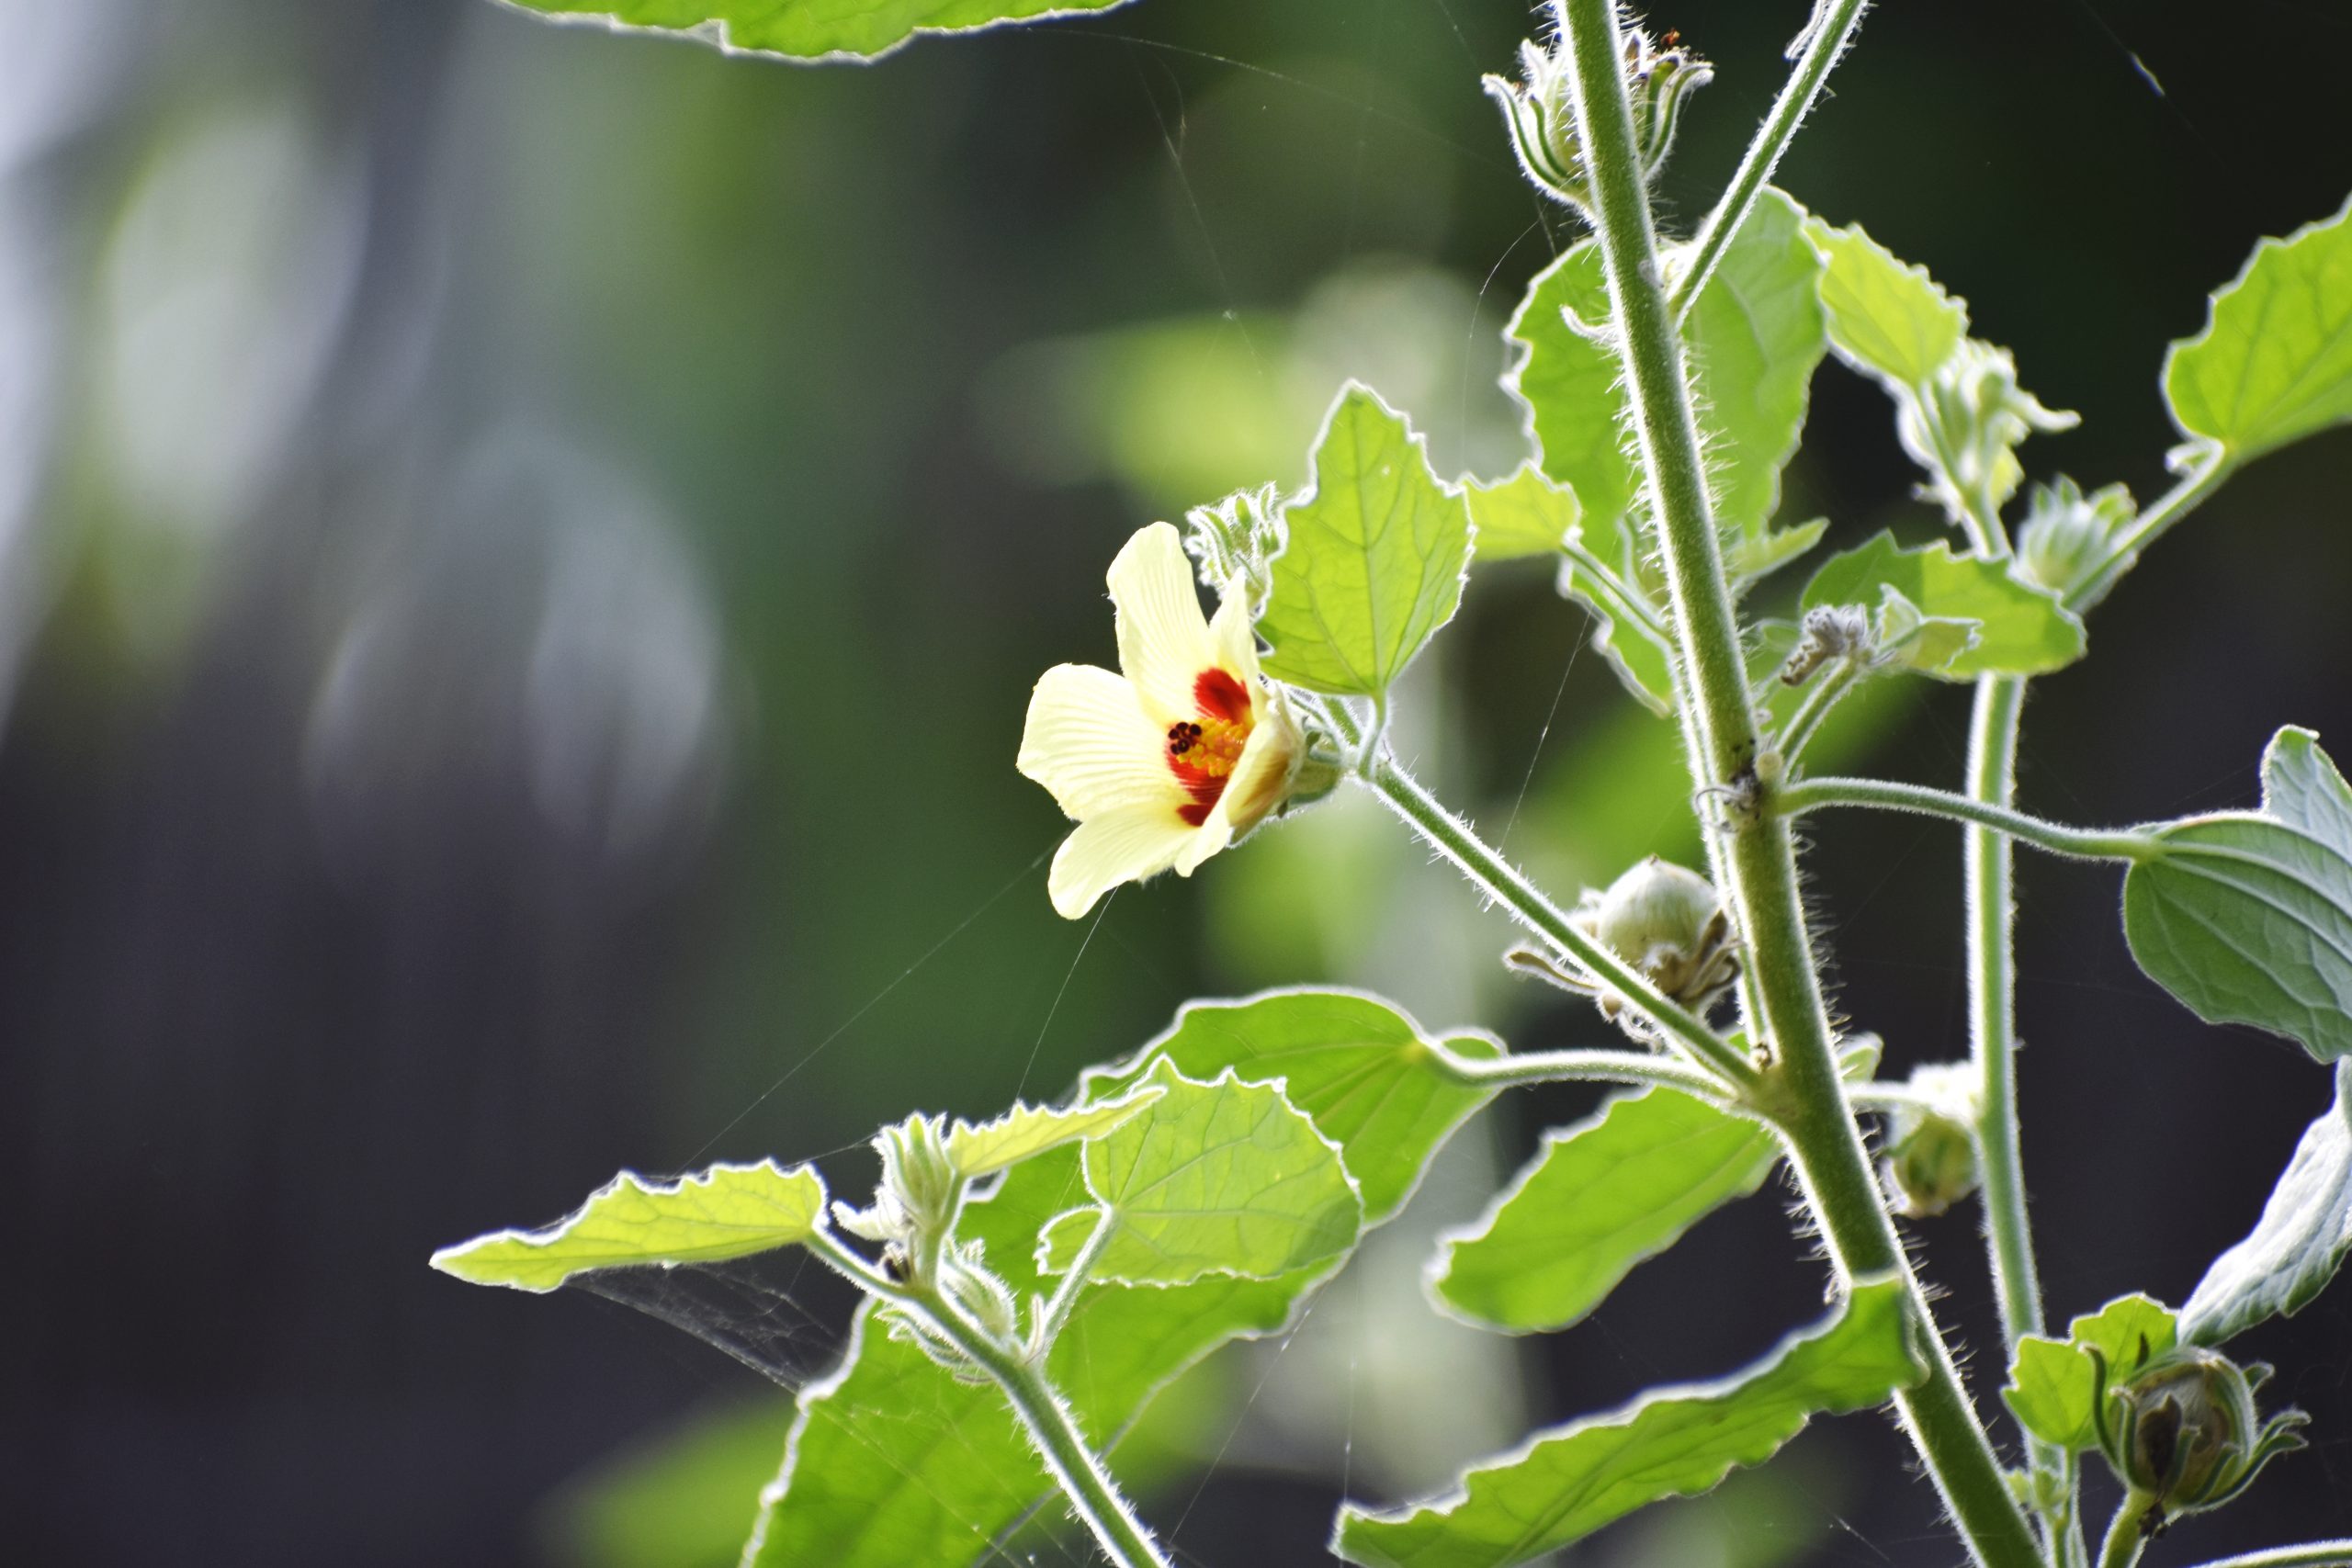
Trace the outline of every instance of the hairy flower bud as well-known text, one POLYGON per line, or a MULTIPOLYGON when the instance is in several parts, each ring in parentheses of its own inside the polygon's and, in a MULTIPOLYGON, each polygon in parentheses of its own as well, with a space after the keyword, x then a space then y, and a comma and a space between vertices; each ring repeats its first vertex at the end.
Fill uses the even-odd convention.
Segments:
POLYGON ((1891 1116, 1881 1175, 1902 1213, 1914 1219, 1939 1215, 1976 1190, 1979 1180, 1975 1144, 1971 1126, 1976 1116, 1978 1071, 1968 1064, 1935 1064, 1916 1070, 1909 1083, 1920 1102, 1899 1107, 1891 1116))
MULTIPOLYGON (((1738 958, 1726 911, 1713 885, 1695 873, 1652 856, 1634 865, 1602 893, 1589 892, 1572 919, 1577 926, 1638 970, 1668 997, 1702 1013, 1719 998, 1738 974, 1738 958)), ((1604 1012, 1613 1018, 1623 1007, 1623 999, 1606 992, 1600 998, 1604 1012)))
MULTIPOLYGON (((1592 203, 1589 175, 1575 119, 1572 72, 1564 29, 1556 12, 1547 40, 1521 43, 1519 83, 1490 74, 1482 79, 1485 89, 1503 111, 1522 170, 1536 186, 1564 203, 1589 210, 1592 203)), ((1661 44, 1640 26, 1625 25, 1623 32, 1624 73, 1645 178, 1655 178, 1671 150, 1684 100, 1713 78, 1713 66, 1679 44, 1679 35, 1668 31, 1661 44)))
POLYGON ((2259 1424, 2253 1392, 2269 1374, 2267 1367, 2242 1368, 2210 1348, 2184 1347, 2148 1360, 2123 1379, 2098 1404, 2098 1436, 2102 1451, 2120 1478, 2149 1505, 2149 1533, 2161 1529, 2167 1516, 2215 1508, 2237 1495, 2272 1456, 2304 1445, 2297 1431, 2309 1418, 2292 1408, 2259 1424))
POLYGON ((2136 509, 2129 490, 2121 484, 2109 485, 2086 497, 2073 479, 2062 475, 2052 485, 2033 487, 2028 514, 2018 534, 2018 566, 2028 579, 2064 595, 2086 581, 2106 558, 2114 541, 2133 520, 2136 509))
POLYGON ((1212 505, 1193 508, 1187 513, 1182 547, 1197 562, 1201 582, 1225 598, 1239 591, 1248 593, 1252 619, 1262 615, 1272 593, 1272 562, 1282 551, 1287 537, 1274 485, 1268 485, 1237 492, 1212 505))
POLYGON ((1978 501, 1996 509, 2013 495, 2023 475, 2013 450, 2031 433, 2064 431, 2079 423, 2078 414, 2048 409, 2020 387, 2010 351, 1966 338, 1924 387, 1914 389, 1901 400, 1896 428, 1905 451, 1938 478, 1922 494, 1938 502, 1956 524, 1971 513, 1978 501))
POLYGON ((1820 605, 1805 613, 1800 626, 1800 638, 1780 671, 1780 680, 1791 686, 1802 684, 1823 664, 1840 659, 1865 661, 1871 650, 1874 631, 1871 611, 1860 604, 1820 605))

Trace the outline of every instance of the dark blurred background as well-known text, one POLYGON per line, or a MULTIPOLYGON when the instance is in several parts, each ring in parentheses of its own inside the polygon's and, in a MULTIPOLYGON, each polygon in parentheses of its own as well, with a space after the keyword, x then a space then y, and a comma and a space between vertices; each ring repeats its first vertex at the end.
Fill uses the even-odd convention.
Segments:
MULTIPOLYGON (((1049 662, 1111 658, 1100 572, 1129 530, 1245 484, 1302 482, 1306 438, 1345 375, 1412 411, 1449 472, 1518 462, 1498 332, 1525 282, 1571 234, 1521 186, 1476 76, 1508 66, 1525 13, 1491 0, 1159 0, 1055 27, 916 46, 874 68, 793 69, 536 21, 476 0, 0 0, 0 1178, 17 1216, 0 1332, 0 1557, 25 1563, 698 1565, 731 1562, 789 1417, 788 1395, 705 1346, 604 1301, 469 1290, 424 1268, 435 1246, 564 1211, 616 1168, 839 1153, 910 1107, 984 1113, 1148 1039, 1183 998, 1310 979, 1377 983, 1433 1025, 1487 1024, 1524 1047, 1600 1041, 1601 1022, 1503 977, 1504 925, 1361 802, 1332 807, 1073 927, 1050 914, 1041 872, 1061 819, 1010 766, 1029 683, 1049 662)), ((1931 266, 2080 431, 2028 447, 2030 471, 2161 489, 2160 356, 2256 241, 2333 212, 2352 190, 2352 140, 2326 72, 2352 22, 2326 1, 1911 0, 1878 11, 1780 178, 1804 202, 1931 266)), ((1401 1497, 1542 1421, 1730 1369, 1819 1310, 1821 1274, 1770 1195, 1720 1214, 1567 1335, 1519 1344, 1439 1323, 1416 1283, 1432 1227, 1475 1213, 1545 1125, 1592 1102, 1566 1091, 1498 1104, 1289 1345, 1228 1351, 1156 1421, 1148 1510, 1198 1564, 1316 1562, 1338 1491, 1401 1497)), ((2021 867, 2027 1161, 2054 1319, 2137 1287, 2176 1302, 2247 1226, 2329 1080, 2286 1043, 2199 1025, 2132 967, 2109 872, 2029 858, 2021 867)), ((2288 721, 2352 747, 2352 434, 2266 458, 2165 544, 2094 620, 2094 660, 2035 688, 2021 792, 2030 808, 2094 824, 2253 803, 2260 746, 2288 721)), ((1540 571, 1490 571, 1419 673, 1402 733, 1420 768, 1565 892, 1689 841, 1669 733, 1625 700, 1540 571)), ((1580 1563, 1951 1563, 1959 1556, 1891 1427, 1863 1416, 1818 1425, 1772 1468, 1603 1536, 1580 1563)), ((1938 825, 1844 817, 1819 828, 1815 893, 1847 1014, 1887 1038, 1891 1070, 1965 1052, 1955 836, 1938 825)), ((2314 1416, 2314 1448, 2150 1552, 2158 1566, 2352 1528, 2352 1286, 2245 1343, 2314 1416)), ((1662 189, 1685 223, 1703 211, 1778 85, 1803 1, 1682 0, 1652 15, 1718 62, 1662 189)), ((1932 536, 1877 389, 1827 365, 1785 515, 1932 536)), ((1833 745, 1889 775, 1957 782, 1966 693, 1894 682, 1833 745)), ((1990 1405, 1999 1336, 1968 1210, 1917 1228, 1990 1405)), ((813 1301, 779 1373, 813 1376, 838 1342, 838 1302, 813 1301)))

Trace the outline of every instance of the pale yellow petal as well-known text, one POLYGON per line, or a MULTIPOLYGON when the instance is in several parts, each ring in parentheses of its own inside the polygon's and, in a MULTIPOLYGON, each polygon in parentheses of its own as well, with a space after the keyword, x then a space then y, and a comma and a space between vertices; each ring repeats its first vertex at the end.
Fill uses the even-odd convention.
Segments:
POLYGON ((1170 807, 1136 806, 1088 819, 1073 831, 1057 852, 1049 874, 1048 889, 1055 909, 1067 919, 1086 915, 1104 892, 1123 883, 1140 880, 1170 867, 1198 830, 1182 822, 1170 807))
POLYGON ((1201 863, 1230 844, 1233 835, 1232 826, 1224 814, 1222 796, 1217 807, 1213 809, 1199 829, 1189 830, 1190 836, 1174 859, 1173 867, 1180 875, 1189 877, 1201 863))
POLYGON ((1118 675, 1097 667, 1065 664, 1047 671, 1034 689, 1016 766, 1022 773, 1046 787, 1068 816, 1080 819, 1148 804, 1171 811, 1187 797, 1164 761, 1165 734, 1144 712, 1134 686, 1118 675))
POLYGON ((1216 651, 1200 606, 1191 562, 1183 552, 1177 530, 1167 523, 1156 523, 1136 534, 1119 554, 1108 572, 1108 585, 1116 611, 1117 637, 1122 671, 1142 694, 1150 715, 1160 726, 1195 715, 1194 682, 1199 673, 1217 663, 1216 651))
POLYGON ((1258 701, 1260 668, 1249 597, 1246 588, 1237 583, 1224 599, 1210 624, 1210 634, 1217 663, 1252 691, 1253 709, 1261 705, 1258 701))
POLYGON ((1203 830, 1222 826, 1228 840, 1248 833, 1287 796, 1306 744, 1303 733, 1281 692, 1262 690, 1259 718, 1203 830))

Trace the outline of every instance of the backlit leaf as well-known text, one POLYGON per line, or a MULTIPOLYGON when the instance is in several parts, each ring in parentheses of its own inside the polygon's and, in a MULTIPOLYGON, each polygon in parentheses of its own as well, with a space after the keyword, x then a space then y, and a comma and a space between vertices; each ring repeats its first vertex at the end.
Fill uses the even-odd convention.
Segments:
POLYGON ((1900 262, 1856 225, 1839 229, 1810 218, 1804 231, 1826 262, 1820 288, 1830 344, 1841 359, 1857 369, 1902 387, 1917 387, 1927 382, 1965 337, 1969 318, 1965 305, 1941 289, 1923 268, 1900 262))
POLYGON ((1581 509, 1572 490, 1548 479, 1532 461, 1505 479, 1488 483, 1472 481, 1464 487, 1476 532, 1475 553, 1481 561, 1534 556, 1557 557, 1564 538, 1577 526, 1581 509))
POLYGON ((976 1126, 958 1119, 946 1137, 946 1151, 957 1172, 968 1179, 976 1179, 1065 1144, 1103 1135, 1159 1097, 1160 1089, 1146 1089, 1136 1094, 1104 1102, 1057 1108, 1019 1104, 1003 1116, 976 1126))
POLYGON ((2165 364, 2163 382, 2177 423, 2186 434, 2219 444, 2231 457, 2245 460, 2352 417, 2352 205, 2331 218, 2307 226, 2286 238, 2262 240, 2237 278, 2215 294, 2205 331, 2174 345, 2165 364))
POLYGON ((1331 410, 1315 450, 1313 491, 1285 506, 1288 544, 1273 564, 1272 596, 1257 629, 1273 649, 1263 664, 1269 673, 1317 691, 1364 696, 1382 693, 1457 608, 1471 552, 1471 513, 1461 491, 1441 482, 1430 468, 1423 440, 1370 389, 1351 382, 1331 410))
POLYGON ((504 1285, 537 1292, 552 1292, 573 1275, 595 1269, 721 1261, 793 1245, 809 1236, 822 1213, 826 1193, 815 1170, 804 1166, 784 1170, 771 1161, 752 1165, 722 1164, 669 1184, 650 1184, 632 1172, 623 1172, 564 1220, 543 1229, 502 1231, 435 1252, 433 1267, 475 1283, 504 1285))
POLYGON ((1475 1224, 1443 1234, 1431 1286, 1445 1303, 1479 1323, 1516 1332, 1565 1327, 1593 1311, 1634 1265, 1666 1249, 1708 1213, 1760 1187, 1778 1156, 1778 1144, 1766 1127, 1673 1090, 1655 1089, 1612 1099, 1591 1119, 1549 1134, 1535 1157, 1475 1224))
POLYGON ((1346 1506, 1338 1521, 1334 1549, 1345 1561, 1373 1568, 1506 1568, 1555 1551, 1659 1498, 1706 1493, 1734 1468, 1762 1463, 1795 1435, 1815 1412, 1841 1413, 1876 1405, 1917 1380, 1923 1371, 1911 1348, 1905 1292, 1899 1280, 1884 1278, 1859 1284, 1835 1316, 1812 1331, 1785 1340, 1765 1361, 1724 1382, 1657 1389, 1623 1411, 1539 1433, 1510 1456, 1468 1470, 1457 1490, 1429 1504, 1385 1513, 1346 1506))
POLYGON ((1162 1058, 1188 1077, 1205 1082, 1230 1069, 1242 1083, 1279 1083, 1291 1102, 1333 1145, 1361 1190, 1367 1225, 1384 1222, 1403 1205, 1445 1137, 1494 1095, 1491 1089, 1459 1080, 1443 1055, 1479 1062, 1502 1055, 1500 1043, 1481 1032, 1459 1032, 1440 1041, 1391 1004, 1362 993, 1329 990, 1273 991, 1236 1001, 1193 1001, 1182 1008, 1169 1032, 1123 1064, 1090 1070, 1081 1085, 1085 1097, 1100 1100, 1123 1094, 1162 1058))
POLYGON ((730 52, 770 54, 798 60, 870 60, 897 49, 918 34, 967 32, 1011 22, 1108 10, 1128 0, 503 0, 511 6, 565 20, 599 22, 618 28, 650 28, 699 38, 730 52))
MULTIPOLYGON (((1363 1207, 1336 1148, 1274 1084, 1246 1084, 1229 1073, 1209 1083, 1187 1079, 1163 1058, 1143 1081, 1165 1091, 1147 1111, 1083 1146, 1081 1165, 1088 1192, 1106 1211, 1113 1231, 1091 1272, 1094 1280, 1134 1284, 1180 1284, 1214 1272, 1265 1280, 1321 1263, 1352 1247, 1361 1231, 1363 1207)), ((1042 1272, 1062 1274, 1100 1218, 1083 1208, 1047 1227, 1042 1272)))

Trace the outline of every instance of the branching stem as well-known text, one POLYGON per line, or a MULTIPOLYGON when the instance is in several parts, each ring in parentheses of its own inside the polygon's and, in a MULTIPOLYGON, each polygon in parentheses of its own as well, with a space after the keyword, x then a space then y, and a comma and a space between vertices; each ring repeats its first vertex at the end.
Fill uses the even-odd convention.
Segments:
POLYGON ((2335 1540, 2285 1547, 2266 1549, 2205 1563, 2199 1568, 2352 1568, 2352 1540, 2335 1540))
POLYGON ((1746 220, 1840 55, 1849 45, 1867 6, 1867 0, 1821 0, 1802 38, 1803 46, 1787 84, 1748 148, 1727 189, 1692 240, 1688 265, 1675 282, 1669 306, 1677 321, 1684 317, 1746 220))
POLYGON ((1367 782, 1399 817, 1461 869, 1471 881, 1528 927, 1619 994, 1673 1045, 1721 1084, 1742 1089, 1758 1082, 1758 1072, 1744 1055, 1696 1016, 1666 996, 1613 952, 1580 930, 1527 878, 1479 839, 1467 824, 1448 811, 1389 757, 1383 755, 1373 763, 1367 782))
MULTIPOLYGON (((1905 1280, 1923 1341, 1926 1378, 1898 1399, 1915 1443, 1977 1559, 1990 1568, 2040 1568, 2041 1553, 1969 1400, 1887 1213, 1845 1090, 1804 918, 1792 839, 1785 818, 1756 812, 1732 820, 1720 863, 1728 875, 1727 898, 1746 941, 1763 1016, 1751 1021, 1750 1036, 1771 1043, 1774 1113, 1833 1260, 1844 1279, 1891 1269, 1905 1280)), ((1634 422, 1665 563, 1688 715, 1694 785, 1737 795, 1752 778, 1760 742, 1711 505, 1676 319, 1666 296, 1624 81, 1613 0, 1564 0, 1561 10, 1574 79, 1578 137, 1591 175, 1594 212, 1634 417, 1634 422)), ((1838 15, 1860 5, 1842 3, 1819 19, 1822 76, 1845 40, 1838 15)), ((1786 139, 1768 124, 1753 180, 1759 185, 1786 139)), ((1820 84, 1816 76, 1786 114, 1790 132, 1820 84)))
POLYGON ((1173 1568, 1101 1461, 1080 1433, 1068 1404, 1047 1381, 1042 1368, 996 1340, 947 1301, 934 1294, 919 1293, 889 1280, 826 1230, 820 1229, 805 1243, 818 1258, 867 1292, 922 1318, 996 1382, 1030 1437, 1046 1469, 1102 1551, 1118 1568, 1173 1568))
POLYGON ((1689 1066, 1674 1058, 1648 1053, 1603 1050, 1578 1050, 1515 1054, 1490 1059, 1465 1058, 1439 1045, 1435 1052, 1436 1062, 1446 1075, 1459 1084, 1499 1089, 1566 1081, 1596 1081, 1668 1088, 1720 1103, 1725 1099, 1725 1087, 1713 1073, 1689 1066))

